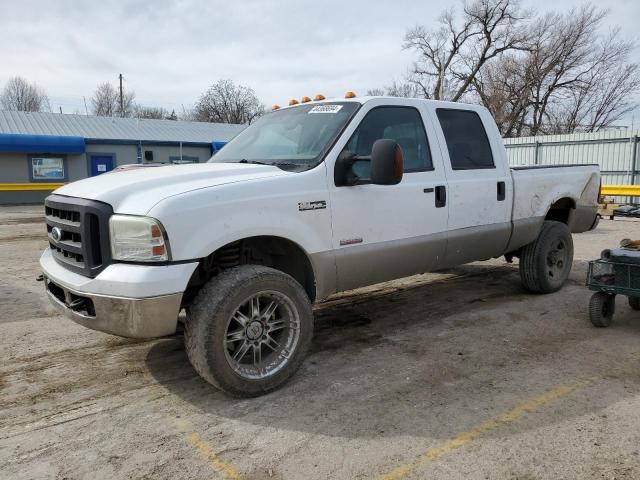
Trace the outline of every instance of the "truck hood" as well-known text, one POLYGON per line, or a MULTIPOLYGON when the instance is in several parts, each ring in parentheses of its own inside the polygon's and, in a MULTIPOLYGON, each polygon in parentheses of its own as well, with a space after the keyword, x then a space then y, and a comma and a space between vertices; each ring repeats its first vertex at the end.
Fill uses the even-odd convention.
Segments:
POLYGON ((74 182, 55 190, 56 194, 100 201, 110 204, 116 213, 145 214, 157 203, 166 198, 195 190, 239 182, 293 174, 272 166, 264 165, 229 163, 206 163, 202 164, 169 165, 156 168, 142 168, 108 173, 74 182))

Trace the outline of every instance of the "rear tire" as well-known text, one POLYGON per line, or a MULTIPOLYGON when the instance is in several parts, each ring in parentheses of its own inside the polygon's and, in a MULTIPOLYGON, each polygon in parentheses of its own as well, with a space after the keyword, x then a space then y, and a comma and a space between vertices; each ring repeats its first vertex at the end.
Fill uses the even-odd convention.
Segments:
POLYGON ((519 269, 522 283, 526 289, 538 293, 551 293, 557 291, 564 285, 569 275, 573 260, 573 243, 571 233, 568 227, 563 223, 555 221, 544 221, 540 234, 536 240, 521 249, 519 269))
POLYGON ((301 285, 289 275, 271 268, 254 265, 244 265, 224 271, 204 285, 189 308, 187 314, 184 337, 187 355, 195 370, 208 382, 234 396, 247 397, 257 396, 279 388, 294 374, 304 360, 312 340, 314 320, 309 299, 301 285))
POLYGON ((635 297, 630 296, 628 299, 629 306, 634 310, 640 310, 640 297, 635 297))
POLYGON ((615 310, 615 295, 603 293, 604 292, 597 292, 592 295, 589 305, 589 315, 591 323, 596 327, 602 328, 607 327, 611 324, 615 310))

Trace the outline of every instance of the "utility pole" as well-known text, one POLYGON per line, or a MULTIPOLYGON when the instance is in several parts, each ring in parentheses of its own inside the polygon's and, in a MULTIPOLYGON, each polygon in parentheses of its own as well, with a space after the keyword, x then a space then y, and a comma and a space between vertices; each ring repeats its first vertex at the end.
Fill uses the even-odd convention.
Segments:
POLYGON ((120 116, 124 118, 124 109, 123 88, 123 76, 120 72, 119 77, 119 96, 120 112, 120 116))

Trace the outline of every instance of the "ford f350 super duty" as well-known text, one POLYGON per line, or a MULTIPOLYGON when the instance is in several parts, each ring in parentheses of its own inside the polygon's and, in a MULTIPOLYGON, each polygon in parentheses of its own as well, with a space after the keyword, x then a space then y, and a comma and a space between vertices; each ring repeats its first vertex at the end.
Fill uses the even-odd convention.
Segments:
POLYGON ((500 133, 487 110, 475 105, 413 99, 366 97, 302 103, 270 112, 245 129, 206 163, 135 169, 102 175, 62 186, 45 200, 49 245, 40 260, 49 299, 73 320, 89 328, 127 337, 150 338, 175 334, 181 310, 185 309, 184 339, 189 360, 204 379, 233 395, 258 395, 281 386, 301 364, 313 338, 312 304, 341 291, 493 257, 518 258, 522 284, 531 292, 548 293, 558 290, 567 279, 573 260, 572 234, 595 228, 600 176, 597 166, 509 168, 500 133))

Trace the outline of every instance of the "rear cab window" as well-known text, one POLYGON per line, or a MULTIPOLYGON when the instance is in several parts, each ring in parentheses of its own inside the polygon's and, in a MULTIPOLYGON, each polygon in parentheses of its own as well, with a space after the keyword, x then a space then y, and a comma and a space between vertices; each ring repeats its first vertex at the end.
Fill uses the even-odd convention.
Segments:
POLYGON ((457 170, 490 169, 495 168, 493 156, 488 137, 480 116, 475 111, 467 110, 437 108, 436 113, 445 138, 452 169, 457 170))

